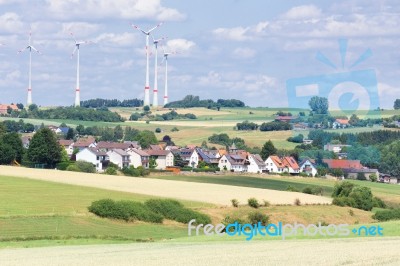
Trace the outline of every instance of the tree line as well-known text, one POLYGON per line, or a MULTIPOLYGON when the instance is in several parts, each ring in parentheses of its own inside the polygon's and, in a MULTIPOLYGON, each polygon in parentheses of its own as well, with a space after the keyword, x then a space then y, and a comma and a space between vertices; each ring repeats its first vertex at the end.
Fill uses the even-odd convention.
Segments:
POLYGON ((119 101, 121 100, 113 99, 105 99, 98 98, 94 99, 91 99, 79 102, 81 107, 90 108, 97 108, 105 106, 106 107, 138 107, 143 105, 143 100, 135 99, 130 99, 119 101))
POLYGON ((199 96, 187 95, 182 100, 176 101, 171 102, 164 106, 167 108, 183 108, 200 107, 204 107, 210 109, 218 109, 222 107, 245 107, 245 103, 239 100, 233 99, 218 99, 217 102, 214 101, 210 99, 202 100, 201 101, 199 96))

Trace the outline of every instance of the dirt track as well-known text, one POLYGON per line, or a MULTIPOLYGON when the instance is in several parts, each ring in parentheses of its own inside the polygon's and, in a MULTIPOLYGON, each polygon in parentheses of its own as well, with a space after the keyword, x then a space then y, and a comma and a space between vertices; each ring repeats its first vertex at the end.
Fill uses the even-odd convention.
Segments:
POLYGON ((260 200, 267 200, 273 204, 293 204, 295 199, 299 198, 302 204, 309 203, 332 203, 330 198, 294 192, 288 192, 264 189, 222 185, 163 180, 147 178, 139 178, 120 176, 111 176, 99 174, 92 174, 53 170, 33 169, 18 167, 4 166, 0 166, 0 175, 21 177, 25 177, 33 179, 50 181, 92 187, 142 194, 205 202, 226 205, 231 205, 230 200, 234 198, 238 199, 242 203, 247 202, 247 198, 254 197, 260 200))
POLYGON ((400 238, 366 238, 360 239, 316 240, 264 241, 236 242, 186 243, 145 243, 112 245, 54 247, 0 250, 0 261, 2 266, 17 265, 45 266, 50 265, 158 265, 236 265, 244 266, 249 265, 371 265, 397 265, 400 260, 398 249, 400 245, 400 238))

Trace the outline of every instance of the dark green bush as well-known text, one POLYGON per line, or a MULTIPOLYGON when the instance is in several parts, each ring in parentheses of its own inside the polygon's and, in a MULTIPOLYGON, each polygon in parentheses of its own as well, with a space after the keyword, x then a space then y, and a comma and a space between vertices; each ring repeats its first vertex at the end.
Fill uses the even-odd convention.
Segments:
POLYGON ((110 199, 103 199, 94 202, 88 207, 89 211, 101 217, 107 218, 120 219, 127 221, 137 220, 155 223, 162 223, 163 217, 158 214, 153 212, 149 209, 143 204, 138 202, 130 201, 114 201, 110 199))
POLYGON ((267 215, 260 213, 262 212, 255 211, 254 212, 250 212, 248 215, 248 219, 250 224, 258 224, 256 223, 261 222, 262 225, 267 225, 269 221, 269 217, 267 215))
POLYGON ((237 208, 239 205, 239 201, 237 199, 233 199, 231 200, 232 206, 237 208))
POLYGON ((299 192, 299 189, 291 185, 289 185, 286 189, 286 191, 297 192, 299 192))
POLYGON ((211 219, 206 215, 186 208, 179 202, 175 200, 167 199, 152 199, 145 202, 145 204, 150 210, 163 216, 168 219, 174 220, 178 222, 184 223, 188 223, 190 220, 195 219, 197 224, 206 224, 211 223, 211 219))
POLYGON ((314 194, 313 191, 313 189, 311 187, 307 186, 308 187, 304 187, 302 191, 302 193, 309 194, 314 194))
POLYGON ((107 168, 104 172, 104 174, 111 175, 117 175, 117 169, 113 167, 107 167, 107 168))
POLYGON ((56 165, 56 168, 59 170, 67 170, 67 167, 70 165, 74 164, 74 162, 68 161, 64 162, 61 162, 56 165))
POLYGON ((376 197, 373 197, 372 203, 373 201, 373 207, 384 208, 386 208, 387 207, 384 201, 383 202, 380 198, 376 197))
POLYGON ((135 167, 131 165, 131 166, 123 168, 122 171, 123 174, 127 176, 132 176, 136 177, 149 175, 150 173, 150 171, 149 170, 144 168, 141 166, 140 166, 136 168, 135 167))
POLYGON ((248 205, 251 207, 255 208, 259 208, 260 206, 260 204, 256 198, 249 198, 248 201, 248 205))
POLYGON ((373 216, 373 218, 379 221, 397 220, 399 220, 400 218, 400 209, 389 209, 391 210, 387 210, 377 211, 373 216))

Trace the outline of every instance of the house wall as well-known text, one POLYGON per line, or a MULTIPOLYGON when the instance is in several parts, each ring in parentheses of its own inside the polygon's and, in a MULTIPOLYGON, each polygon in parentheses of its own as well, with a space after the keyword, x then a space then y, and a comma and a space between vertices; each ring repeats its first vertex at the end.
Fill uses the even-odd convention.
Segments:
POLYGON ((199 161, 199 156, 197 152, 195 151, 194 151, 191 156, 189 160, 189 162, 188 166, 192 167, 192 163, 193 162, 194 162, 194 166, 193 167, 196 168, 197 168, 199 161))
POLYGON ((119 166, 118 167, 122 169, 123 167, 122 156, 119 154, 115 152, 111 151, 110 151, 106 153, 109 157, 110 161, 111 162, 115 164, 119 166))
POLYGON ((272 173, 280 173, 284 172, 284 169, 282 168, 278 168, 277 164, 276 166, 275 164, 271 158, 269 158, 271 157, 267 158, 265 162, 266 166, 266 170, 272 173))
POLYGON ((104 171, 103 170, 102 162, 99 160, 97 160, 97 156, 89 150, 87 149, 83 149, 83 150, 77 153, 76 156, 76 160, 78 161, 80 160, 92 163, 96 167, 96 171, 100 172, 104 171))
POLYGON ((263 173, 261 172, 267 168, 265 167, 261 167, 257 164, 255 158, 254 160, 253 156, 249 156, 248 159, 249 159, 249 163, 250 163, 247 167, 247 172, 252 173, 263 173))
POLYGON ((224 167, 226 167, 227 171, 230 171, 231 169, 231 165, 229 161, 224 154, 220 159, 218 164, 218 168, 219 167, 221 171, 224 171, 224 167))
POLYGON ((144 166, 142 164, 142 157, 138 154, 136 152, 130 151, 128 150, 127 152, 130 156, 130 165, 134 166, 136 168, 140 166, 144 166))
POLYGON ((317 172, 317 170, 309 160, 308 160, 304 162, 303 165, 300 166, 300 173, 303 172, 305 171, 303 170, 307 167, 310 167, 311 169, 311 174, 314 178, 316 176, 317 172))

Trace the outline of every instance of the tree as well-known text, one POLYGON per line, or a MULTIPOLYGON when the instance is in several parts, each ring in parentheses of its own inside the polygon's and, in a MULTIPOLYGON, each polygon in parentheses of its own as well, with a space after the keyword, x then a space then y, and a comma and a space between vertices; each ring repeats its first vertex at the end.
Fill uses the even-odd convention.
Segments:
POLYGON ((314 96, 309 101, 309 105, 312 111, 316 114, 327 114, 329 105, 328 103, 328 99, 324 97, 314 96))
POLYGON ((179 153, 175 153, 177 154, 174 154, 174 166, 181 167, 183 167, 187 165, 186 161, 183 160, 179 153))
POLYGON ((18 103, 16 104, 18 109, 20 110, 24 109, 24 105, 22 103, 18 103))
POLYGON ((38 111, 38 106, 35 104, 30 104, 32 105, 29 105, 28 109, 31 113, 32 112, 38 111))
POLYGON ((34 131, 35 129, 34 125, 30 123, 26 123, 25 125, 24 123, 23 131, 27 133, 30 133, 34 131))
POLYGON ((400 109, 400 99, 396 99, 394 103, 394 109, 396 110, 400 109))
POLYGON ((150 111, 150 107, 147 105, 143 107, 143 109, 145 112, 149 112, 150 111))
POLYGON ((386 173, 391 175, 394 176, 400 176, 400 140, 396 141, 395 141, 390 144, 385 146, 382 150, 381 155, 381 163, 379 168, 380 172, 386 173))
POLYGON ((11 164, 14 159, 15 159, 16 155, 15 151, 12 146, 9 145, 2 142, 4 141, 0 140, 0 164, 11 164))
POLYGON ((272 140, 268 140, 263 146, 260 154, 263 160, 266 160, 269 156, 277 153, 277 150, 271 141, 272 140))
POLYGON ((148 147, 152 144, 157 144, 158 142, 154 132, 147 130, 143 130, 145 131, 142 131, 135 136, 134 140, 137 140, 143 149, 149 148, 148 147))
POLYGON ((57 163, 61 161, 61 151, 62 147, 58 144, 56 136, 49 128, 43 128, 38 130, 31 140, 27 153, 27 157, 30 162, 38 164, 46 164, 51 167, 52 167, 57 163))
POLYGON ((349 120, 349 124, 353 126, 356 126, 360 121, 360 120, 356 114, 352 114, 349 120))
POLYGON ((153 156, 152 155, 149 159, 149 168, 151 169, 155 169, 158 165, 156 161, 157 158, 153 156))
POLYGON ((7 114, 11 114, 13 110, 10 106, 7 106, 7 114))
POLYGON ((59 127, 67 127, 67 124, 64 122, 62 122, 59 127))
POLYGON ((74 130, 71 128, 69 128, 66 135, 65 139, 70 140, 74 138, 74 130))
POLYGON ((21 138, 20 137, 16 132, 12 132, 4 135, 3 134, 2 141, 5 145, 9 145, 14 151, 14 156, 13 161, 14 159, 18 162, 21 163, 24 152, 24 150, 21 138))
POLYGON ((121 126, 119 125, 117 125, 114 129, 114 139, 118 140, 122 140, 124 136, 124 132, 121 126))
POLYGON ((174 146, 175 144, 172 140, 170 136, 169 135, 165 135, 162 139, 163 143, 164 142, 169 146, 174 146))
POLYGON ((85 130, 84 126, 80 124, 80 126, 79 124, 76 128, 76 132, 77 131, 79 135, 83 135, 85 130))

